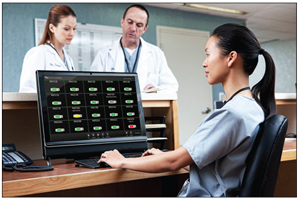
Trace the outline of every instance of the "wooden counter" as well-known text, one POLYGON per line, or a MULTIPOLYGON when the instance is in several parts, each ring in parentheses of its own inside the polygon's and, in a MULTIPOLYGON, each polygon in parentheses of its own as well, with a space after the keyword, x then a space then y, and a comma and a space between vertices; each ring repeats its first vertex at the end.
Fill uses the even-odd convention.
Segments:
POLYGON ((296 97, 296 93, 276 93, 275 96, 276 101, 276 105, 296 105, 297 101, 296 97))
MULTIPOLYGON (((69 161, 62 159, 53 160, 53 164, 54 170, 45 172, 32 172, 28 173, 14 172, 2 172, 3 184, 2 182, 3 197, 10 197, 40 194, 40 196, 48 196, 47 192, 63 191, 66 190, 97 186, 109 184, 113 184, 130 181, 146 180, 152 178, 159 178, 167 176, 181 175, 183 179, 176 179, 179 190, 181 185, 188 176, 188 172, 183 169, 177 171, 162 173, 145 173, 129 170, 105 168, 97 169, 92 169, 81 167, 75 167, 75 163, 73 161, 69 161)), ((284 147, 281 161, 289 161, 296 160, 296 141, 285 141, 284 147)), ((38 165, 46 165, 46 161, 42 160, 38 160, 33 164, 38 165)), ((73 192, 74 196, 76 193, 74 190, 73 192)))
MULTIPOLYGON (((274 197, 297 197, 297 163, 296 156, 297 152, 296 148, 297 144, 296 140, 286 139, 283 149, 280 166, 275 189, 274 197)), ((288 126, 287 133, 293 133, 297 134, 297 102, 296 93, 276 93, 275 96, 277 108, 276 114, 280 114, 285 116, 288 120, 288 126)))
MULTIPOLYGON (((47 172, 26 173, 16 172, 3 172, 2 175, 3 180, 2 185, 3 197, 24 196, 32 196, 55 197, 62 196, 66 197, 71 196, 77 197, 82 196, 112 196, 116 197, 135 196, 175 196, 185 180, 188 176, 188 172, 182 169, 174 172, 160 173, 144 173, 127 170, 106 168, 98 169, 91 169, 80 167, 75 167, 75 163, 61 159, 52 161, 55 170, 47 172)), ((18 150, 22 151, 35 161, 34 165, 46 165, 46 161, 41 160, 41 150, 39 136, 36 94, 3 93, 3 143, 15 143, 18 150), (15 127, 15 119, 26 113, 25 118, 15 127)), ((155 95, 149 94, 143 94, 142 99, 145 116, 157 116, 161 115, 166 116, 167 134, 168 139, 167 149, 175 149, 179 147, 178 106, 177 99, 177 95, 172 94, 166 95, 159 94, 155 95)), ((290 141, 286 140, 283 150, 277 183, 275 191, 275 196, 296 196, 296 162, 296 141, 290 141), (292 192, 289 190, 292 186, 292 192)), ((275 102, 285 106, 284 102, 289 104, 296 105, 296 99, 282 99, 275 102)))
MULTIPOLYGON (((128 181, 134 181, 138 180, 182 174, 189 174, 186 170, 182 169, 174 172, 158 173, 145 173, 128 170, 106 168, 96 169, 92 169, 81 167, 75 167, 75 163, 60 163, 56 164, 53 164, 54 170, 46 172, 32 172, 28 173, 14 172, 3 172, 3 197, 11 197, 29 195, 72 189, 89 187, 94 186, 98 186, 106 184, 118 183, 128 181)), ((35 165, 44 162, 42 161, 35 161, 35 165)))
POLYGON ((281 162, 284 161, 290 161, 295 160, 297 159, 296 155, 297 153, 296 147, 297 145, 297 141, 295 139, 291 140, 288 138, 287 138, 284 144, 283 149, 281 160, 281 162))
POLYGON ((283 149, 280 166, 279 165, 279 169, 274 195, 274 197, 297 197, 297 158, 296 156, 297 152, 296 148, 297 144, 296 140, 292 140, 286 139, 283 149))

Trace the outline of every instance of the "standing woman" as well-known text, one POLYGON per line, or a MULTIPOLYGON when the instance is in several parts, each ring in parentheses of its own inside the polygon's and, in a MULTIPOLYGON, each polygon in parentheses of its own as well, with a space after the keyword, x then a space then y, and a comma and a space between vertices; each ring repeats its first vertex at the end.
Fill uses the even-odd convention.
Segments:
POLYGON ((252 147, 259 129, 259 124, 269 117, 273 115, 276 109, 274 93, 275 77, 275 66, 272 58, 269 53, 262 49, 254 34, 247 27, 235 24, 225 24, 216 28, 206 44, 206 58, 203 63, 208 83, 212 85, 221 83, 226 94, 227 102, 221 109, 216 109, 205 118, 201 123, 194 134, 179 148, 173 151, 163 152, 157 149, 151 149, 145 152, 143 157, 137 158, 125 158, 116 150, 104 152, 101 156, 99 162, 105 162, 115 168, 120 168, 148 172, 163 172, 180 169, 184 167, 190 171, 189 179, 185 183, 178 196, 217 197, 229 197, 238 196, 246 167, 246 159, 252 147), (250 90, 249 83, 249 77, 255 69, 260 55, 265 59, 266 67, 265 73, 262 79, 250 90))
POLYGON ((37 47, 34 47, 27 52, 24 59, 20 81, 20 88, 19 92, 31 92, 36 93, 36 85, 35 70, 65 70, 74 71, 74 67, 73 60, 69 56, 64 49, 63 50, 64 45, 70 45, 73 38, 75 34, 76 26, 76 15, 70 7, 66 5, 55 5, 50 9, 45 28, 41 41, 37 47))

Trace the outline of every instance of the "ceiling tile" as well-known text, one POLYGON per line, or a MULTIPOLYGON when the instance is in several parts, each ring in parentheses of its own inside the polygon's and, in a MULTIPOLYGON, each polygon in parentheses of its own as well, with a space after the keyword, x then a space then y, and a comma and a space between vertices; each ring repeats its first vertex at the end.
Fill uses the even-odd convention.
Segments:
POLYGON ((246 21, 246 26, 256 34, 260 42, 265 41, 269 41, 275 39, 285 40, 290 39, 295 39, 297 35, 296 31, 297 23, 297 3, 198 3, 201 4, 211 6, 238 10, 248 12, 248 14, 242 15, 231 14, 219 12, 200 9, 177 5, 173 3, 166 3, 164 4, 146 4, 153 6, 162 7, 168 9, 182 10, 188 12, 193 12, 202 13, 206 14, 233 18, 242 19, 246 21))
POLYGON ((297 29, 296 31, 296 26, 292 23, 283 22, 279 21, 274 21, 273 26, 268 29, 272 31, 287 32, 292 33, 296 33, 297 29))

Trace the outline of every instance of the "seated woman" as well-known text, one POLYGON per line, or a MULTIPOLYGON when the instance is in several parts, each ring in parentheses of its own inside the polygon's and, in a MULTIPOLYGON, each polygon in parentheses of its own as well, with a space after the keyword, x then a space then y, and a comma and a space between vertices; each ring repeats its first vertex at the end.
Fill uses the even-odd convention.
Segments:
POLYGON ((251 149, 259 129, 259 124, 269 117, 273 115, 276 109, 274 93, 275 77, 275 68, 273 60, 269 53, 262 49, 254 34, 247 28, 243 26, 235 24, 225 24, 216 28, 207 42, 205 50, 207 56, 203 64, 205 71, 205 75, 209 84, 216 84, 221 83, 224 89, 227 101, 223 107, 209 114, 201 123, 194 134, 180 147, 174 151, 162 152, 157 149, 151 149, 145 152, 142 158, 125 158, 116 150, 104 152, 101 156, 99 162, 105 162, 115 168, 119 168, 135 170, 145 172, 164 172, 172 170, 177 170, 184 167, 190 171, 190 177, 184 184, 178 196, 196 196, 200 197, 223 196, 237 196, 242 182, 246 166, 245 161, 251 149), (259 54, 263 56, 266 62, 266 69, 263 78, 250 91, 249 82, 249 77, 257 66, 259 54))

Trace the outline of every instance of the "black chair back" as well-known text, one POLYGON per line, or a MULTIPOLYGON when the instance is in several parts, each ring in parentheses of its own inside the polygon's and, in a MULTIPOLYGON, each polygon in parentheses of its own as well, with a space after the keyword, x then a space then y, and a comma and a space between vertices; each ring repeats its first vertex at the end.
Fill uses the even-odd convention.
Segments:
POLYGON ((260 129, 253 146, 251 151, 248 156, 246 161, 247 165, 241 189, 238 196, 245 197, 270 197, 274 196, 274 192, 279 168, 282 152, 283 147, 288 124, 288 120, 284 116, 280 115, 274 115, 261 124, 260 129))

